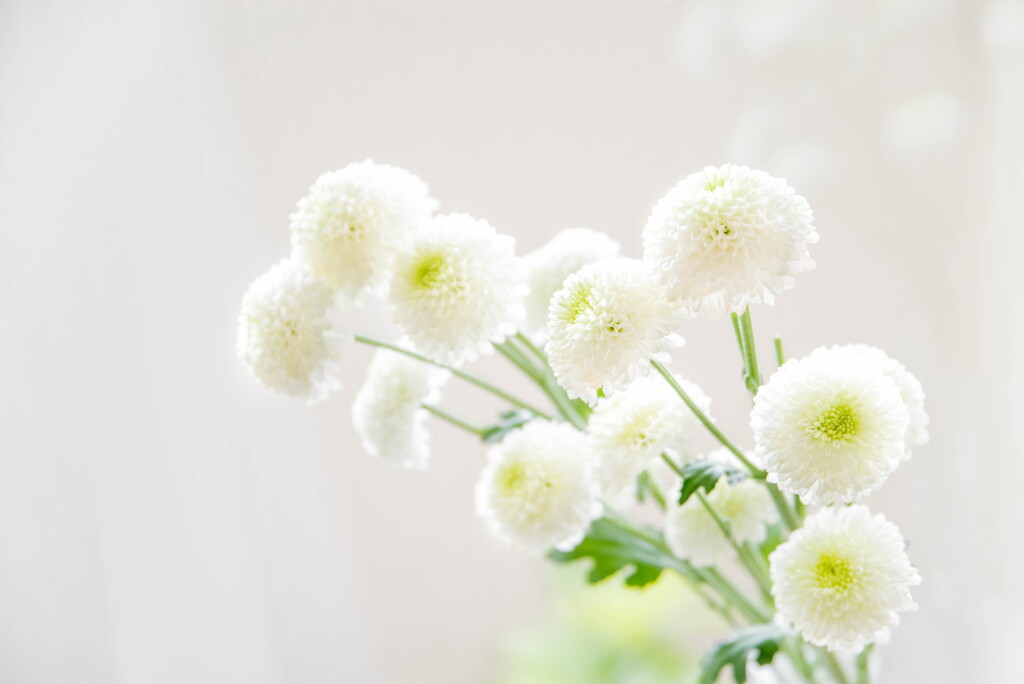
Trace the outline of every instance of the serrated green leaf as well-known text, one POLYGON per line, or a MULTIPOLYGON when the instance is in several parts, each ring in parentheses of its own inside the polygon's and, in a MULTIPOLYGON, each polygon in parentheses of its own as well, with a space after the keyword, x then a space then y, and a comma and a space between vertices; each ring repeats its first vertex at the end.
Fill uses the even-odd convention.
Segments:
POLYGON ((588 577, 589 583, 597 583, 613 575, 629 565, 634 569, 626 576, 625 584, 632 587, 642 587, 656 580, 664 569, 671 568, 687 574, 689 569, 667 549, 659 532, 652 529, 632 530, 608 518, 595 520, 584 540, 571 551, 551 551, 548 556, 557 562, 566 563, 585 558, 592 559, 593 565, 588 577))
POLYGON ((728 464, 707 459, 699 459, 684 466, 679 470, 683 479, 678 502, 681 506, 700 488, 709 493, 714 487, 718 480, 724 477, 731 486, 747 478, 746 472, 728 464))
POLYGON ((487 443, 495 443, 500 442, 511 432, 523 426, 536 416, 531 412, 524 410, 509 410, 500 414, 498 423, 487 427, 481 434, 481 439, 487 443))
POLYGON ((768 623, 739 629, 732 634, 729 639, 716 645, 702 660, 699 684, 714 684, 725 667, 731 665, 735 683, 742 684, 746 682, 746 670, 749 657, 754 654, 758 663, 764 665, 770 664, 781 646, 781 641, 788 636, 783 629, 772 623, 768 623))

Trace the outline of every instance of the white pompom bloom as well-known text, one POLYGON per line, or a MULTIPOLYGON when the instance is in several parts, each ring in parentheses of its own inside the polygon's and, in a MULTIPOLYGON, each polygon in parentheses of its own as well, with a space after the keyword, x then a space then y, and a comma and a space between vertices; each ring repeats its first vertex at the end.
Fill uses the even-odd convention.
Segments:
POLYGON ((339 170, 323 174, 317 179, 290 218, 292 256, 308 264, 327 285, 336 290, 340 300, 349 303, 358 302, 364 294, 381 292, 386 283, 392 258, 407 242, 413 232, 429 220, 437 205, 424 182, 405 169, 367 161, 350 164, 339 170))
POLYGON ((562 286, 566 278, 586 265, 617 257, 620 251, 619 243, 606 234, 587 228, 570 228, 561 231, 545 244, 523 257, 530 291, 526 301, 525 331, 534 339, 541 340, 545 338, 549 304, 551 298, 562 286))
POLYGON ((852 354, 820 348, 802 360, 789 360, 757 391, 751 416, 757 454, 768 474, 768 481, 777 483, 783 492, 798 495, 807 504, 854 501, 878 487, 899 464, 904 454, 908 412, 896 384, 875 365, 852 354))
POLYGON ((424 425, 428 413, 422 406, 435 404, 440 398, 440 388, 450 375, 447 371, 388 349, 378 349, 369 366, 365 383, 355 397, 352 407, 353 424, 367 453, 393 466, 415 470, 426 470, 429 458, 429 433, 424 425))
POLYGON ((674 332, 682 320, 678 309, 669 302, 663 289, 642 261, 627 259, 616 259, 586 266, 566 280, 562 288, 552 297, 549 311, 547 352, 552 370, 570 397, 583 399, 593 406, 601 388, 608 397, 627 387, 635 378, 650 373, 650 360, 669 361, 668 352, 682 345, 683 339, 674 332))
POLYGON ((875 640, 887 640, 890 628, 898 624, 897 611, 912 611, 916 609, 909 587, 920 583, 920 577, 907 556, 904 541, 897 527, 880 514, 872 517, 866 506, 856 506, 822 509, 809 517, 802 528, 796 531, 772 553, 769 559, 774 596, 779 617, 792 625, 808 642, 842 652, 856 652, 875 640))
POLYGON ((237 341, 238 356, 250 373, 270 389, 289 395, 304 398, 311 402, 322 400, 341 387, 340 381, 331 374, 337 367, 343 345, 351 339, 351 335, 338 327, 331 317, 333 294, 305 265, 287 258, 277 264, 250 285, 242 300, 237 341))
MULTIPOLYGON (((674 554, 700 567, 710 566, 735 557, 736 551, 717 523, 695 494, 681 506, 671 507, 667 514, 665 526, 665 540, 674 554)), ((770 496, 763 483, 747 478, 733 485, 722 477, 707 496, 708 502, 719 516, 729 524, 730 532, 736 541, 758 543, 765 539, 767 526, 777 521, 777 513, 770 496)), ((711 460, 732 461, 731 455, 722 450, 708 455, 711 460)))
POLYGON ((491 532, 502 541, 530 552, 539 554, 553 547, 562 550, 571 550, 583 539, 592 521, 600 516, 602 512, 585 435, 566 424, 536 420, 509 434, 501 443, 489 449, 486 465, 476 487, 476 510, 491 532))
POLYGON ((901 363, 879 348, 863 344, 834 346, 833 350, 854 354, 874 364, 893 380, 900 391, 901 397, 908 409, 909 421, 906 435, 904 461, 911 457, 913 448, 926 444, 930 440, 927 428, 929 418, 925 410, 925 395, 920 381, 901 363))
POLYGON ((807 202, 782 180, 744 166, 727 164, 720 167, 708 167, 687 177, 671 190, 654 208, 643 233, 644 255, 668 286, 670 295, 691 311, 706 311, 715 319, 728 312, 741 313, 751 303, 773 303, 775 295, 793 286, 795 276, 815 266, 807 246, 818 241, 818 235, 813 225, 813 215, 807 202))
POLYGON ((409 248, 400 253, 395 261, 389 297, 394 320, 408 336, 415 348, 433 359, 450 364, 460 364, 492 350, 491 343, 498 343, 514 333, 525 313, 522 302, 526 292, 521 261, 514 256, 514 238, 500 234, 485 221, 463 214, 437 216, 430 225, 416 234, 409 248))
MULTIPOLYGON (((691 460, 687 446, 697 419, 669 384, 660 376, 651 375, 634 381, 628 388, 610 397, 599 399, 588 423, 587 430, 597 469, 597 474, 604 496, 612 499, 634 482, 636 477, 658 459, 662 451, 666 452, 678 462, 691 460)), ((699 387, 685 380, 676 379, 705 415, 709 415, 711 400, 699 387)))

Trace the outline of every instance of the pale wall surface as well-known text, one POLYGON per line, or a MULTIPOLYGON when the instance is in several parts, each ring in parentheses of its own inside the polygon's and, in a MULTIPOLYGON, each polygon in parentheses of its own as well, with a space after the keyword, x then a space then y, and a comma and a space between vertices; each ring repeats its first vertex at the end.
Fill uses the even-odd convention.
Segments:
MULTIPOLYGON (((1024 2, 627 1, 471 2, 5 2, 0 4, 0 654, 0 682, 304 682, 456 683, 480 681, 493 664, 493 644, 506 626, 537 613, 543 598, 537 566, 489 540, 473 515, 471 488, 481 461, 477 446, 442 425, 435 429, 435 468, 423 477, 385 469, 360 452, 346 408, 370 355, 355 349, 345 369, 346 393, 314 409, 270 395, 245 376, 234 357, 234 318, 243 288, 287 250, 286 220, 293 204, 319 172, 368 157, 406 166, 428 180, 446 211, 468 211, 517 236, 524 252, 563 226, 587 225, 610 232, 636 257, 647 210, 677 179, 707 164, 736 160, 785 177, 813 204, 822 240, 813 253, 820 267, 755 319, 763 333, 783 332, 794 355, 824 343, 863 341, 884 346, 920 376, 929 394, 932 441, 870 501, 902 526, 925 581, 915 594, 923 609, 907 618, 887 650, 884 682, 1021 681, 1021 562, 1024 318, 1021 307, 1024 242, 1024 2)), ((717 416, 732 433, 743 434, 744 412, 731 329, 699 319, 686 325, 687 348, 675 365, 715 395, 717 416)), ((483 418, 476 392, 452 386, 448 400, 483 418)), ((363 330, 387 331, 386 321, 372 309, 358 317, 363 330)), ((499 377, 503 366, 490 358, 480 370, 499 377)))

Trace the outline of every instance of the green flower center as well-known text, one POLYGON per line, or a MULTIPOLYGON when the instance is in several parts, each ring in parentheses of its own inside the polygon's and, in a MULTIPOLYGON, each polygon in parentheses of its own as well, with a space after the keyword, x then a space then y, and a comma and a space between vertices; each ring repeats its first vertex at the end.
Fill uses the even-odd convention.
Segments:
POLYGON ((858 425, 857 416, 853 408, 846 404, 836 404, 821 413, 812 424, 811 430, 828 439, 835 442, 846 442, 856 433, 858 425))
POLYGON ((591 290, 587 287, 580 287, 572 296, 567 305, 568 313, 567 318, 569 323, 575 323, 580 316, 592 308, 590 301, 591 290))
POLYGON ((837 555, 826 553, 821 555, 814 569, 815 581, 819 588, 842 591, 848 590, 857 578, 849 560, 837 555))
POLYGON ((415 287, 419 289, 431 289, 441 280, 442 272, 446 265, 446 260, 444 256, 435 254, 427 256, 420 260, 414 270, 412 280, 415 287))

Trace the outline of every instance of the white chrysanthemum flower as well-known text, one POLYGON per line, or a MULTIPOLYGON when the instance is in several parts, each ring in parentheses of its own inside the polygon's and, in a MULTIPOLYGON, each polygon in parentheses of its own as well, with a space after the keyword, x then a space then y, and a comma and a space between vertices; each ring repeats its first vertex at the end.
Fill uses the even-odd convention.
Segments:
POLYGON ((338 328, 330 316, 333 299, 332 293, 305 265, 287 258, 277 264, 250 285, 242 300, 237 341, 238 356, 250 373, 268 387, 281 393, 304 398, 311 402, 322 400, 341 387, 340 381, 329 373, 336 370, 343 344, 352 339, 350 334, 338 328))
MULTIPOLYGON (((700 567, 710 566, 735 557, 735 550, 714 519, 695 494, 681 506, 671 507, 667 514, 665 526, 665 540, 674 554, 700 567)), ((731 486, 725 478, 721 478, 706 498, 720 517, 729 524, 730 531, 736 541, 758 543, 764 540, 767 526, 777 521, 777 513, 767 489, 760 482, 747 478, 731 486)), ((708 454, 708 459, 731 462, 736 461, 725 449, 708 454)))
POLYGON ((549 311, 547 352, 552 370, 570 397, 579 397, 594 406, 600 389, 608 396, 627 387, 634 379, 649 373, 651 359, 667 363, 669 351, 683 345, 683 339, 674 332, 682 320, 679 311, 667 298, 664 290, 642 261, 627 259, 615 259, 586 266, 566 280, 562 288, 552 298, 549 311))
POLYGON ((391 465, 414 470, 425 470, 428 464, 429 450, 429 434, 424 424, 428 413, 422 406, 435 404, 440 398, 440 389, 450 374, 445 370, 387 349, 378 349, 369 366, 365 383, 355 397, 352 407, 353 424, 367 452, 391 465))
POLYGON ((585 435, 566 424, 536 420, 513 432, 489 450, 486 465, 476 486, 476 503, 478 513, 492 533, 504 542, 534 553, 541 553, 552 547, 562 550, 571 550, 583 539, 591 522, 602 513, 585 435))
POLYGON ((908 409, 909 421, 906 435, 904 461, 911 457, 913 448, 926 444, 930 440, 927 428, 929 418, 924 408, 925 396, 921 382, 901 363, 879 348, 863 344, 833 346, 833 350, 852 353, 874 364, 893 380, 900 391, 901 397, 908 409))
POLYGON ((514 238, 500 234, 485 221, 463 214, 437 216, 430 225, 416 234, 409 248, 400 253, 395 261, 389 297, 394 320, 405 332, 417 350, 434 359, 448 364, 458 364, 475 359, 478 354, 491 352, 491 343, 498 343, 515 333, 517 324, 525 314, 522 303, 526 290, 521 262, 514 255, 514 238))
POLYGON ((586 265, 617 257, 620 251, 619 243, 606 234, 587 228, 570 228, 561 231, 545 244, 523 257, 530 291, 525 303, 526 309, 525 331, 533 338, 539 340, 545 339, 549 305, 551 298, 562 286, 566 278, 586 265))
MULTIPOLYGON (((691 460, 686 447, 691 437, 691 426, 698 420, 668 383, 660 376, 651 375, 634 381, 628 388, 610 397, 599 399, 588 423, 587 429, 603 494, 612 499, 634 482, 636 477, 658 459, 662 451, 666 452, 678 462, 691 460)), ((703 413, 709 414, 711 400, 699 387, 681 378, 676 379, 703 413)))
POLYGON ((820 348, 803 359, 787 361, 756 394, 751 419, 757 454, 768 474, 768 481, 777 483, 783 492, 799 495, 807 504, 854 501, 878 487, 899 464, 904 453, 908 414, 897 385, 874 364, 852 354, 820 348))
POLYGON ((290 218, 292 256, 310 265, 314 272, 346 302, 358 302, 365 293, 383 291, 394 253, 405 245, 414 231, 429 220, 437 204, 423 181, 405 169, 367 161, 350 164, 339 170, 323 174, 317 179, 290 218))
POLYGON ((775 295, 793 286, 795 276, 815 267, 807 246, 818 241, 809 204, 782 180, 744 166, 727 164, 720 167, 708 167, 687 177, 671 190, 653 209, 643 233, 644 257, 660 275, 674 299, 693 312, 705 310, 715 319, 728 312, 741 313, 751 303, 773 303, 775 295))
POLYGON ((872 516, 864 505, 822 509, 809 517, 802 528, 796 531, 772 553, 769 559, 773 593, 780 618, 792 624, 807 641, 831 650, 858 651, 873 641, 887 639, 890 628, 898 623, 897 611, 912 611, 916 609, 909 587, 920 583, 920 577, 907 556, 904 541, 897 527, 881 515, 872 516))

